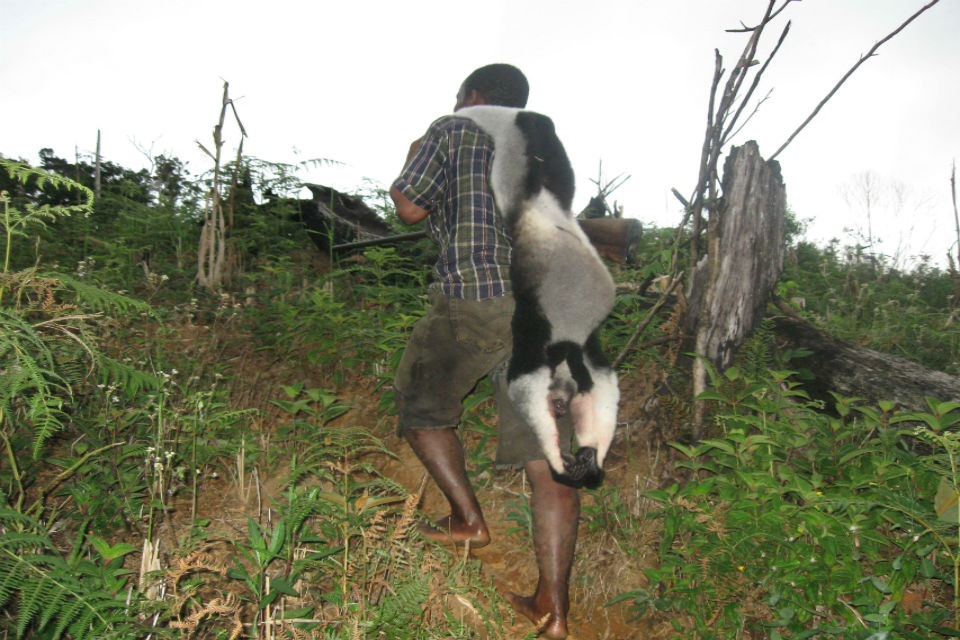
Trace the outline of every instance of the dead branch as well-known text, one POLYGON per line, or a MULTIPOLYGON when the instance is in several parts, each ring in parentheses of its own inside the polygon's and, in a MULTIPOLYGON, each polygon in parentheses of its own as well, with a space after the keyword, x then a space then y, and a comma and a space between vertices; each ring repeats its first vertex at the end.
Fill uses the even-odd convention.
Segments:
POLYGON ((957 238, 958 256, 960 258, 960 214, 958 214, 956 181, 956 161, 953 162, 950 180, 951 190, 951 194, 954 217, 957 238))
POLYGON ((646 328, 652 320, 656 313, 666 302, 680 283, 682 282, 682 272, 673 277, 668 287, 661 294, 642 322, 637 327, 614 361, 612 365, 614 369, 618 368, 632 349, 639 336, 646 328))
POLYGON ((717 91, 724 72, 720 52, 715 49, 715 69, 710 91, 707 126, 701 151, 700 169, 696 187, 690 199, 691 205, 684 221, 691 217, 693 222, 690 264, 695 265, 699 260, 698 239, 704 227, 703 218, 703 209, 710 211, 717 206, 717 165, 723 148, 730 138, 736 124, 750 100, 763 74, 778 51, 789 31, 790 23, 786 25, 770 55, 754 76, 752 83, 732 117, 731 112, 751 69, 759 64, 755 58, 760 39, 766 26, 794 0, 785 0, 779 9, 775 9, 776 0, 770 0, 762 18, 756 26, 737 30, 752 34, 723 88, 723 92, 717 105, 717 91))
MULTIPOLYGON (((729 29, 725 32, 732 33, 741 33, 753 31, 758 28, 762 28, 765 22, 763 22, 757 27, 748 27, 741 22, 742 28, 740 29, 729 29)), ((786 0, 784 4, 778 9, 770 14, 768 22, 779 15, 788 6, 790 2, 797 2, 801 0, 786 0)))
MULTIPOLYGON (((740 130, 739 128, 731 134, 737 121, 745 108, 749 103, 764 73, 783 43, 790 30, 791 22, 788 21, 780 36, 776 45, 764 63, 754 76, 753 81, 747 93, 741 101, 739 107, 727 126, 725 132, 721 135, 720 144, 724 145, 740 130)), ((756 113, 762 103, 766 101, 766 97, 758 103, 748 120, 756 113)))
POLYGON ((222 285, 229 275, 228 270, 227 232, 233 223, 232 214, 232 202, 227 203, 230 214, 229 224, 225 219, 222 186, 221 156, 224 142, 222 135, 228 109, 232 110, 241 134, 241 139, 237 150, 236 165, 234 169, 234 182, 242 156, 242 143, 246 133, 238 114, 233 100, 229 98, 229 82, 224 82, 220 113, 218 121, 213 130, 213 153, 207 149, 197 140, 198 145, 214 162, 213 175, 198 246, 198 261, 197 280, 201 285, 213 290, 222 285))
POLYGON ((956 308, 960 303, 960 272, 957 268, 956 264, 960 261, 960 213, 958 213, 956 179, 956 162, 954 161, 952 167, 950 179, 951 196, 956 233, 957 237, 956 244, 958 258, 956 263, 950 249, 947 252, 947 257, 949 268, 949 272, 954 284, 954 294, 951 307, 956 308))
POLYGON ((853 73, 867 60, 874 56, 878 48, 898 34, 908 25, 923 13, 941 0, 932 0, 911 16, 896 29, 878 42, 848 70, 840 80, 821 101, 804 121, 788 138, 769 159, 774 160, 812 120, 853 73))

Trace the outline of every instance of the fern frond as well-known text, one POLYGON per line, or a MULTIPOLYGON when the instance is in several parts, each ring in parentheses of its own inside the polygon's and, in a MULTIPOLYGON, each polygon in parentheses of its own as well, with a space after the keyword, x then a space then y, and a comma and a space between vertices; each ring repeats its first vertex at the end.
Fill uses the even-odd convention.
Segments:
POLYGON ((50 347, 18 313, 0 309, 0 329, 7 329, 0 332, 0 369, 5 373, 0 378, 0 408, 11 424, 22 422, 35 427, 34 442, 34 455, 36 456, 46 439, 63 427, 63 419, 67 416, 63 410, 63 397, 72 395, 70 385, 56 370, 56 359, 50 347))
POLYGON ((45 189, 48 185, 56 189, 62 189, 74 191, 82 197, 82 202, 64 208, 73 211, 83 212, 92 210, 94 202, 94 194, 92 190, 71 179, 33 167, 26 163, 0 157, 0 167, 6 170, 11 179, 15 180, 25 185, 32 179, 36 179, 37 188, 45 189))
MULTIPOLYGON (((23 638, 36 631, 44 631, 44 637, 56 640, 66 633, 74 640, 83 640, 87 638, 103 638, 113 635, 132 637, 140 637, 132 631, 139 624, 129 614, 130 605, 117 598, 100 583, 96 575, 79 573, 64 560, 46 535, 3 532, 0 536, 0 607, 9 607, 11 602, 15 602, 16 638, 23 638)), ((0 513, 0 521, 10 521, 40 529, 39 523, 25 516, 16 517, 7 509, 0 513)))
POLYGON ((49 579, 39 579, 27 582, 21 586, 18 602, 17 622, 16 627, 18 638, 22 638, 31 624, 37 618, 48 622, 57 610, 61 609, 66 596, 65 591, 61 585, 49 579))
POLYGON ((82 600, 77 599, 73 601, 65 603, 61 610, 61 614, 57 619, 52 635, 53 638, 59 638, 67 627, 72 621, 76 621, 81 614, 85 604, 82 600))
MULTIPOLYGON (((98 638, 97 630, 106 626, 95 625, 95 618, 97 614, 95 609, 88 607, 77 610, 79 614, 76 618, 69 626, 69 633, 73 640, 85 640, 88 638, 98 638)), ((55 640, 58 636, 54 636, 55 640)))
POLYGON ((62 418, 66 418, 67 414, 63 410, 63 400, 58 397, 45 394, 37 394, 30 397, 29 408, 26 415, 27 421, 33 425, 34 431, 33 455, 34 459, 39 457, 40 451, 47 440, 65 427, 62 418))
POLYGON ((144 390, 159 390, 164 382, 161 378, 151 372, 146 372, 131 366, 113 358, 102 355, 97 358, 98 372, 98 378, 102 384, 116 384, 125 391, 129 398, 144 390))
POLYGON ((18 354, 37 354, 41 356, 46 366, 52 368, 54 363, 53 355, 45 345, 42 337, 36 332, 31 324, 16 310, 11 310, 0 308, 0 359, 9 354, 16 358, 18 354))
POLYGON ((739 350, 737 359, 744 372, 748 377, 756 379, 761 377, 775 365, 771 347, 774 343, 773 320, 769 318, 764 318, 754 333, 744 343, 739 350))
POLYGON ((148 303, 131 297, 103 289, 62 273, 52 273, 48 276, 74 293, 78 306, 85 307, 97 312, 112 314, 145 313, 154 317, 155 313, 148 303))

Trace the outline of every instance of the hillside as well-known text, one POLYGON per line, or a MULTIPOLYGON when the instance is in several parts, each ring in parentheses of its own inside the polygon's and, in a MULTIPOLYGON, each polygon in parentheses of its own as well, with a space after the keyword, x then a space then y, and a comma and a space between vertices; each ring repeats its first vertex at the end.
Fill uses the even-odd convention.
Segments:
MULTIPOLYGON (((333 259, 311 246, 289 199, 256 204, 250 182, 237 182, 226 282, 212 290, 196 284, 199 185, 150 187, 149 176, 116 170, 101 198, 69 179, 3 160, 5 255, 0 284, 0 626, 9 637, 76 638, 530 638, 531 625, 513 616, 498 590, 530 591, 535 575, 529 539, 530 510, 523 475, 492 472, 497 415, 485 382, 466 401, 462 429, 469 469, 493 533, 492 545, 466 554, 428 544, 415 533, 416 520, 444 515, 442 501, 405 444, 393 432, 392 372, 415 320, 424 312, 429 245, 373 249, 333 259)), ((831 404, 808 398, 792 352, 778 350, 767 323, 743 346, 734 367, 711 374, 701 441, 690 442, 693 399, 678 357, 679 297, 643 325, 656 297, 645 285, 674 259, 673 230, 646 230, 637 267, 612 267, 619 285, 616 305, 600 337, 610 355, 618 353, 639 325, 645 330, 622 361, 620 424, 602 488, 585 491, 572 584, 571 638, 954 638, 960 631, 960 561, 957 514, 960 405, 929 399, 929 411, 901 413, 887 400, 874 406, 838 395, 831 404)), ((912 356, 929 366, 956 373, 960 341, 955 325, 955 277, 924 266, 907 274, 872 260, 797 243, 779 292, 805 301, 804 317, 850 341, 912 356)))

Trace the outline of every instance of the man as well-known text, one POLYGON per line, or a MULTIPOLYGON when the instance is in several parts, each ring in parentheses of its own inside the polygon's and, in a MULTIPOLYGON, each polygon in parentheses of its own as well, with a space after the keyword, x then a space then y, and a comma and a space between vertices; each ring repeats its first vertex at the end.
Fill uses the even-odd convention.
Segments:
MULTIPOLYGON (((470 120, 453 115, 437 119, 422 138, 412 143, 406 165, 390 191, 400 218, 409 225, 427 218, 431 236, 440 246, 440 256, 434 267, 430 291, 431 309, 416 325, 395 375, 395 388, 399 413, 398 428, 449 502, 451 513, 431 526, 424 524, 420 531, 431 540, 482 547, 491 539, 479 503, 467 477, 463 449, 456 430, 462 409, 462 401, 480 379, 509 358, 511 343, 510 323, 514 307, 509 274, 511 246, 503 224, 495 212, 488 175, 493 151, 491 139, 470 120)), ((500 408, 499 442, 496 463, 499 468, 524 468, 531 483, 534 545, 540 577, 534 595, 504 594, 513 607, 536 623, 548 618, 541 632, 547 638, 567 637, 568 583, 576 542, 580 498, 576 490, 556 482, 531 430, 508 404, 502 367, 492 376, 500 408)), ((461 84, 454 111, 478 104, 525 107, 529 87, 521 71, 507 64, 492 64, 476 70, 461 84)), ((569 427, 562 436, 569 443, 569 427)))

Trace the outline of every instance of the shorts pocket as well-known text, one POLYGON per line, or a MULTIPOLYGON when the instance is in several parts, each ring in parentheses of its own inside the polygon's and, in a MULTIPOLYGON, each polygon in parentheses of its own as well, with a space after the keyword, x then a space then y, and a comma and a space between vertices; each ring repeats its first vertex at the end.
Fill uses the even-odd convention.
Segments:
POLYGON ((482 301, 459 299, 450 299, 450 317, 456 340, 462 347, 486 353, 501 351, 511 346, 511 323, 514 306, 513 298, 509 295, 482 301))

